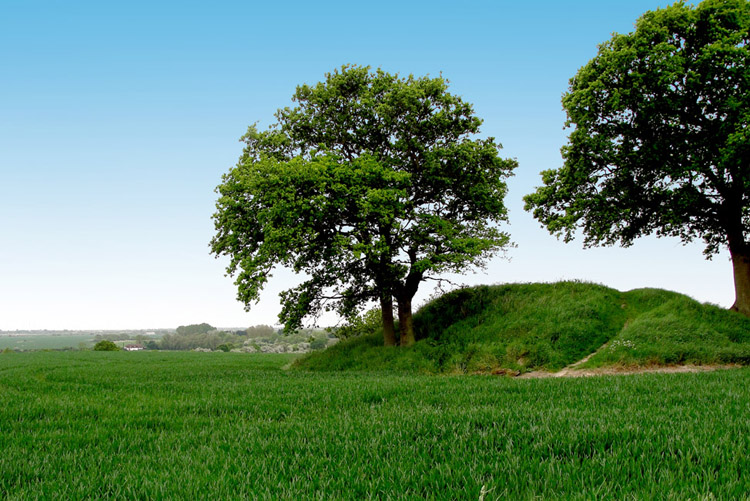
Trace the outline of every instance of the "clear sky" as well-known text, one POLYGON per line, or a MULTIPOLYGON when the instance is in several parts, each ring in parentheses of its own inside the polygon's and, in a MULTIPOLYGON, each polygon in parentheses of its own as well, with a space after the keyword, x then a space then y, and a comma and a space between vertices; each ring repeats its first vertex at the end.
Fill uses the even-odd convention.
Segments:
MULTIPOLYGON (((208 243, 213 234, 214 188, 242 151, 238 140, 250 123, 271 124, 275 109, 289 105, 296 84, 320 82, 325 73, 347 63, 381 67, 390 73, 443 75, 451 81, 451 91, 474 104, 477 115, 485 120, 482 132, 504 144, 503 156, 516 157, 521 165, 509 185, 510 232, 518 247, 509 251, 509 260, 495 259, 484 273, 463 278, 467 284, 582 279, 622 289, 657 287, 679 291, 701 300, 729 306, 734 298, 730 264, 726 252, 705 262, 700 244, 683 247, 678 240, 645 238, 629 249, 611 248, 584 250, 580 241, 560 243, 522 210, 522 197, 540 183, 539 171, 561 165, 559 150, 566 140, 560 99, 572 75, 596 54, 596 47, 614 32, 629 32, 639 14, 668 4, 657 0, 599 1, 448 1, 317 2, 135 1, 123 2, 4 0, 0 6, 0 329, 152 328, 204 322, 217 326, 246 326, 277 321, 279 291, 293 284, 295 277, 282 270, 274 276, 260 304, 247 313, 235 299, 233 280, 224 276, 225 261, 209 256, 208 243)), ((416 303, 430 296, 426 284, 416 303)))

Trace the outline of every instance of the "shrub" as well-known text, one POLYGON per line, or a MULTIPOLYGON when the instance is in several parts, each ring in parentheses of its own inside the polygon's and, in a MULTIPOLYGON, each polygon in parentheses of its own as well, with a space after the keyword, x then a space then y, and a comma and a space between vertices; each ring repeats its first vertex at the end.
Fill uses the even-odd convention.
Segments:
POLYGON ((97 342, 94 347, 94 351, 118 351, 121 349, 112 341, 106 340, 102 340, 97 342))
POLYGON ((327 344, 328 344, 328 340, 327 336, 323 335, 324 336, 313 337, 312 335, 309 341, 311 350, 320 350, 326 348, 327 344))
POLYGON ((372 334, 382 329, 382 316, 380 308, 373 308, 356 317, 349 319, 348 323, 340 328, 336 329, 332 334, 341 339, 346 339, 359 336, 372 334))
POLYGON ((247 328, 246 335, 250 338, 266 338, 274 336, 277 332, 273 327, 266 325, 258 325, 247 328))

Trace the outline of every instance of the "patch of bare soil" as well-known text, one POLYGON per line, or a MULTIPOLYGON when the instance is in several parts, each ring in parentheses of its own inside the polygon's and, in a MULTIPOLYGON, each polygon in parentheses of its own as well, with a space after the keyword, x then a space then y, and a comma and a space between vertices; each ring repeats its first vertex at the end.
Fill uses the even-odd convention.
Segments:
POLYGON ((523 374, 517 377, 525 379, 546 378, 573 377, 583 377, 609 375, 625 375, 651 373, 694 373, 736 368, 742 367, 738 365, 677 365, 675 366, 618 366, 587 369, 576 369, 569 366, 557 372, 535 371, 523 374))
POLYGON ((595 351, 580 360, 569 365, 557 372, 535 371, 519 375, 518 378, 531 379, 539 378, 562 377, 584 377, 606 375, 622 375, 652 373, 688 373, 703 372, 724 369, 737 368, 741 365, 696 365, 650 366, 616 366, 588 369, 579 369, 580 366, 584 364, 594 355, 607 347, 609 343, 607 342, 600 347, 595 351))

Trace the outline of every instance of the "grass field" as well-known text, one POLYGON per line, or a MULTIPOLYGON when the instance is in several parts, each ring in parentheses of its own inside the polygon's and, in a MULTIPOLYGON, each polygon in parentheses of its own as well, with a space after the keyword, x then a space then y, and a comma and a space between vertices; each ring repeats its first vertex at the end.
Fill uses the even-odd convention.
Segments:
POLYGON ((207 353, 36 352, 0 354, 0 492, 5 499, 137 498, 142 499, 478 499, 484 485, 487 499, 521 499, 538 498, 723 499, 747 497, 750 487, 750 369, 694 374, 662 374, 574 379, 523 380, 485 376, 435 376, 376 373, 317 373, 281 369, 292 356, 207 353))

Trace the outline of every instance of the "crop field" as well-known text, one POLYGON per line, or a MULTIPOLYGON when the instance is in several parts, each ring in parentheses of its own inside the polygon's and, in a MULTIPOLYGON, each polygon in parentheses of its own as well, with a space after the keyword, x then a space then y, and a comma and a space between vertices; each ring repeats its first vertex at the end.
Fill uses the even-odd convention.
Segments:
POLYGON ((488 376, 436 376, 376 373, 318 373, 282 369, 293 356, 169 352, 39 352, 0 354, 0 497, 7 499, 82 499, 123 498, 154 499, 481 499, 528 499, 533 498, 722 499, 747 497, 750 492, 750 372, 749 368, 694 374, 657 374, 570 379, 523 380, 488 376))
POLYGON ((78 348, 82 343, 88 347, 93 346, 93 335, 89 334, 77 335, 48 335, 34 334, 32 335, 0 335, 0 350, 8 349, 27 350, 57 349, 70 348, 78 348))

